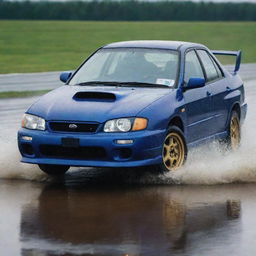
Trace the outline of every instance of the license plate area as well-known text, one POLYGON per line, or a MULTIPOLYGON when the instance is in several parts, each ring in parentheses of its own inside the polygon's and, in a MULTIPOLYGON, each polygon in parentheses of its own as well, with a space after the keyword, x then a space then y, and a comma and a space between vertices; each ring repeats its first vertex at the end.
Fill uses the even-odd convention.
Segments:
POLYGON ((65 147, 74 148, 78 148, 80 146, 80 142, 79 139, 75 138, 62 138, 61 141, 62 146, 65 147))

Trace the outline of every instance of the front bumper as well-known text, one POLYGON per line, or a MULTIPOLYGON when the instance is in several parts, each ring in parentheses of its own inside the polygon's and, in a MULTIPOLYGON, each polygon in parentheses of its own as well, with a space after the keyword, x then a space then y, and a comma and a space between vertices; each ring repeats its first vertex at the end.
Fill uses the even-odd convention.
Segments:
POLYGON ((165 135, 165 130, 147 131, 148 130, 125 133, 94 133, 90 134, 72 133, 65 133, 44 131, 30 130, 22 128, 18 133, 18 144, 22 157, 21 161, 26 163, 37 164, 50 164, 76 166, 99 167, 134 167, 139 166, 152 165, 161 163, 162 145, 165 135), (73 148, 66 148, 62 141, 63 138, 71 138, 79 140, 79 147, 74 148, 74 152, 79 152, 79 149, 86 148, 87 152, 87 156, 83 158, 80 153, 79 155, 74 154, 70 157, 66 155, 57 154, 56 157, 52 151, 50 155, 42 151, 42 147, 45 146, 55 148, 57 147, 62 152, 72 152, 73 148), (116 140, 133 140, 133 144, 117 144, 116 140), (94 148, 100 148, 104 151, 104 155, 97 156, 97 151, 93 154, 94 148), (32 141, 24 140, 26 136, 32 138, 32 141), (88 149, 92 151, 88 154, 88 149))

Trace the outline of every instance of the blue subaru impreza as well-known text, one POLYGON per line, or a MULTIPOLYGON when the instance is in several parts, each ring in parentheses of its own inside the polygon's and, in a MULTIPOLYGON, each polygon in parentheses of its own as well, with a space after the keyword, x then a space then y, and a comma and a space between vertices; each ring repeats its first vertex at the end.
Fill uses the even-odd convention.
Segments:
POLYGON ((240 142, 240 126, 245 118, 247 106, 245 102, 243 83, 238 74, 241 58, 241 52, 227 51, 211 51, 203 45, 194 43, 171 41, 128 41, 109 44, 97 50, 73 73, 62 73, 60 79, 65 85, 43 96, 27 110, 22 121, 22 127, 18 133, 18 143, 22 158, 22 162, 34 164, 38 164, 41 170, 52 175, 64 174, 72 166, 113 167, 131 167, 153 165, 157 165, 164 171, 175 171, 185 162, 187 154, 189 148, 203 142, 215 139, 223 140, 232 149, 236 149, 240 142), (236 62, 234 71, 228 72, 213 55, 236 55, 236 62))

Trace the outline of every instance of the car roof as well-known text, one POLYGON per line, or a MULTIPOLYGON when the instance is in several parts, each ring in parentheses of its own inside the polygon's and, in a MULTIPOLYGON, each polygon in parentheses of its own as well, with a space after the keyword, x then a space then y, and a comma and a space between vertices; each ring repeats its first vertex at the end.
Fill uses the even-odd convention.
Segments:
POLYGON ((201 44, 188 42, 178 41, 150 40, 141 40, 139 41, 129 41, 117 42, 106 45, 102 48, 147 48, 160 49, 179 50, 180 47, 184 48, 188 48, 197 46, 201 47, 206 48, 205 46, 201 44))

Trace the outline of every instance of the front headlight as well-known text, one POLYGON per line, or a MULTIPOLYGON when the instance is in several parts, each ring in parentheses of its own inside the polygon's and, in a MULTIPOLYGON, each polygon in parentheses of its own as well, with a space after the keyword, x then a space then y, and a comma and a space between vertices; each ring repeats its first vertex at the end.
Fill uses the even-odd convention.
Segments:
POLYGON ((22 127, 24 128, 36 130, 45 130, 45 120, 43 118, 33 115, 28 114, 24 114, 22 121, 22 127))
POLYGON ((116 119, 107 121, 104 126, 104 132, 121 132, 136 131, 145 129, 147 126, 147 119, 143 118, 119 118, 121 119, 116 119))

